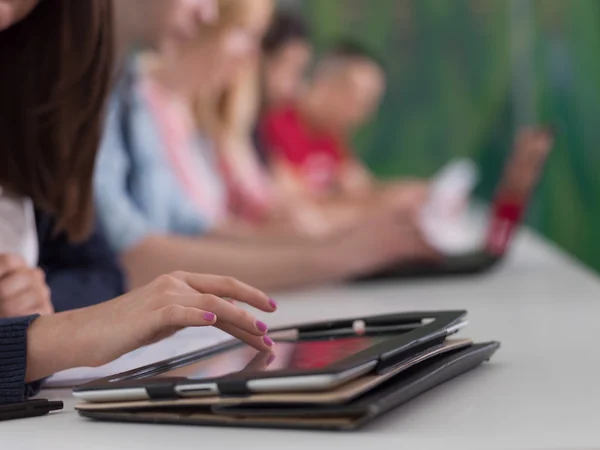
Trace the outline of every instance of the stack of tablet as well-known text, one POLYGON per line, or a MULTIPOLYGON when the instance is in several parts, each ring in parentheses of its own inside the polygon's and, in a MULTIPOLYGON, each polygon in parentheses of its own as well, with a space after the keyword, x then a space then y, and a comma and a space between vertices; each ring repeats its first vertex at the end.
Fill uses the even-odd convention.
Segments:
POLYGON ((466 324, 464 310, 419 313, 407 313, 300 325, 277 330, 270 334, 276 342, 276 351, 271 354, 260 353, 236 341, 230 342, 107 378, 76 388, 74 394, 87 402, 76 407, 82 416, 102 420, 207 425, 350 430, 359 427, 431 388, 476 367, 490 358, 500 345, 496 342, 475 344, 470 339, 449 338, 466 324))

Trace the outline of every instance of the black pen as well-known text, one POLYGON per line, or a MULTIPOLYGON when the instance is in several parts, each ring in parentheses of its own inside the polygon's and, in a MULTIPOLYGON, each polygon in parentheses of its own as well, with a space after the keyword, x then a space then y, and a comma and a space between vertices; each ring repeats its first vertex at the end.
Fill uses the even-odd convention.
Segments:
POLYGON ((50 401, 46 399, 37 399, 18 403, 0 405, 0 421, 41 416, 45 415, 53 411, 62 410, 64 406, 63 401, 50 401))

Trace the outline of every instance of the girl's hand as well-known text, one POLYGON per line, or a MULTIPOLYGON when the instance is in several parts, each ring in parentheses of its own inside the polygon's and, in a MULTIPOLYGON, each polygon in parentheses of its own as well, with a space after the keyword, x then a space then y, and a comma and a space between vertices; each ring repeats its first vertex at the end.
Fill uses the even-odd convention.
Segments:
POLYGON ((67 368, 86 366, 100 366, 138 348, 161 340, 186 327, 215 326, 259 350, 269 352, 273 347, 273 342, 267 335, 267 326, 248 312, 234 305, 229 299, 245 303, 266 312, 274 312, 277 307, 276 303, 260 291, 229 277, 194 274, 179 272, 168 275, 163 275, 148 285, 105 303, 90 307, 39 318, 31 324, 28 335, 27 381, 40 379, 67 368))
POLYGON ((46 283, 44 272, 40 269, 27 266, 26 262, 19 256, 11 254, 0 254, 0 317, 11 317, 26 316, 35 314, 46 315, 54 312, 49 289, 46 283))

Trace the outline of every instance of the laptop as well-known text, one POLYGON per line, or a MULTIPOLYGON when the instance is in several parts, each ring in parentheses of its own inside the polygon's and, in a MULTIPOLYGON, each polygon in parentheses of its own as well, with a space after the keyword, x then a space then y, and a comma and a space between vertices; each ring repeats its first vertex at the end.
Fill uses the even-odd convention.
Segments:
POLYGON ((360 278, 356 281, 368 281, 386 279, 432 277, 470 275, 485 273, 499 264, 510 249, 514 236, 527 212, 529 201, 539 182, 554 141, 553 133, 548 128, 526 128, 518 133, 513 149, 499 181, 487 220, 484 240, 480 248, 460 254, 446 255, 435 261, 416 260, 403 262, 360 278))

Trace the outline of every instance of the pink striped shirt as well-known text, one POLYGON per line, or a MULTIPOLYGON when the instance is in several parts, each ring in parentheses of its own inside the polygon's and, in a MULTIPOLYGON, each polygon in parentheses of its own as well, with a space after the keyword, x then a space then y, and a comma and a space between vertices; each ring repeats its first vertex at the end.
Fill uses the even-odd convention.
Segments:
POLYGON ((185 102, 179 99, 148 76, 144 76, 141 80, 141 92, 155 118, 160 134, 164 140, 164 147, 177 179, 181 182, 184 189, 197 206, 211 226, 215 226, 225 221, 228 216, 228 205, 226 189, 216 159, 212 145, 202 139, 196 130, 191 110, 185 102))

